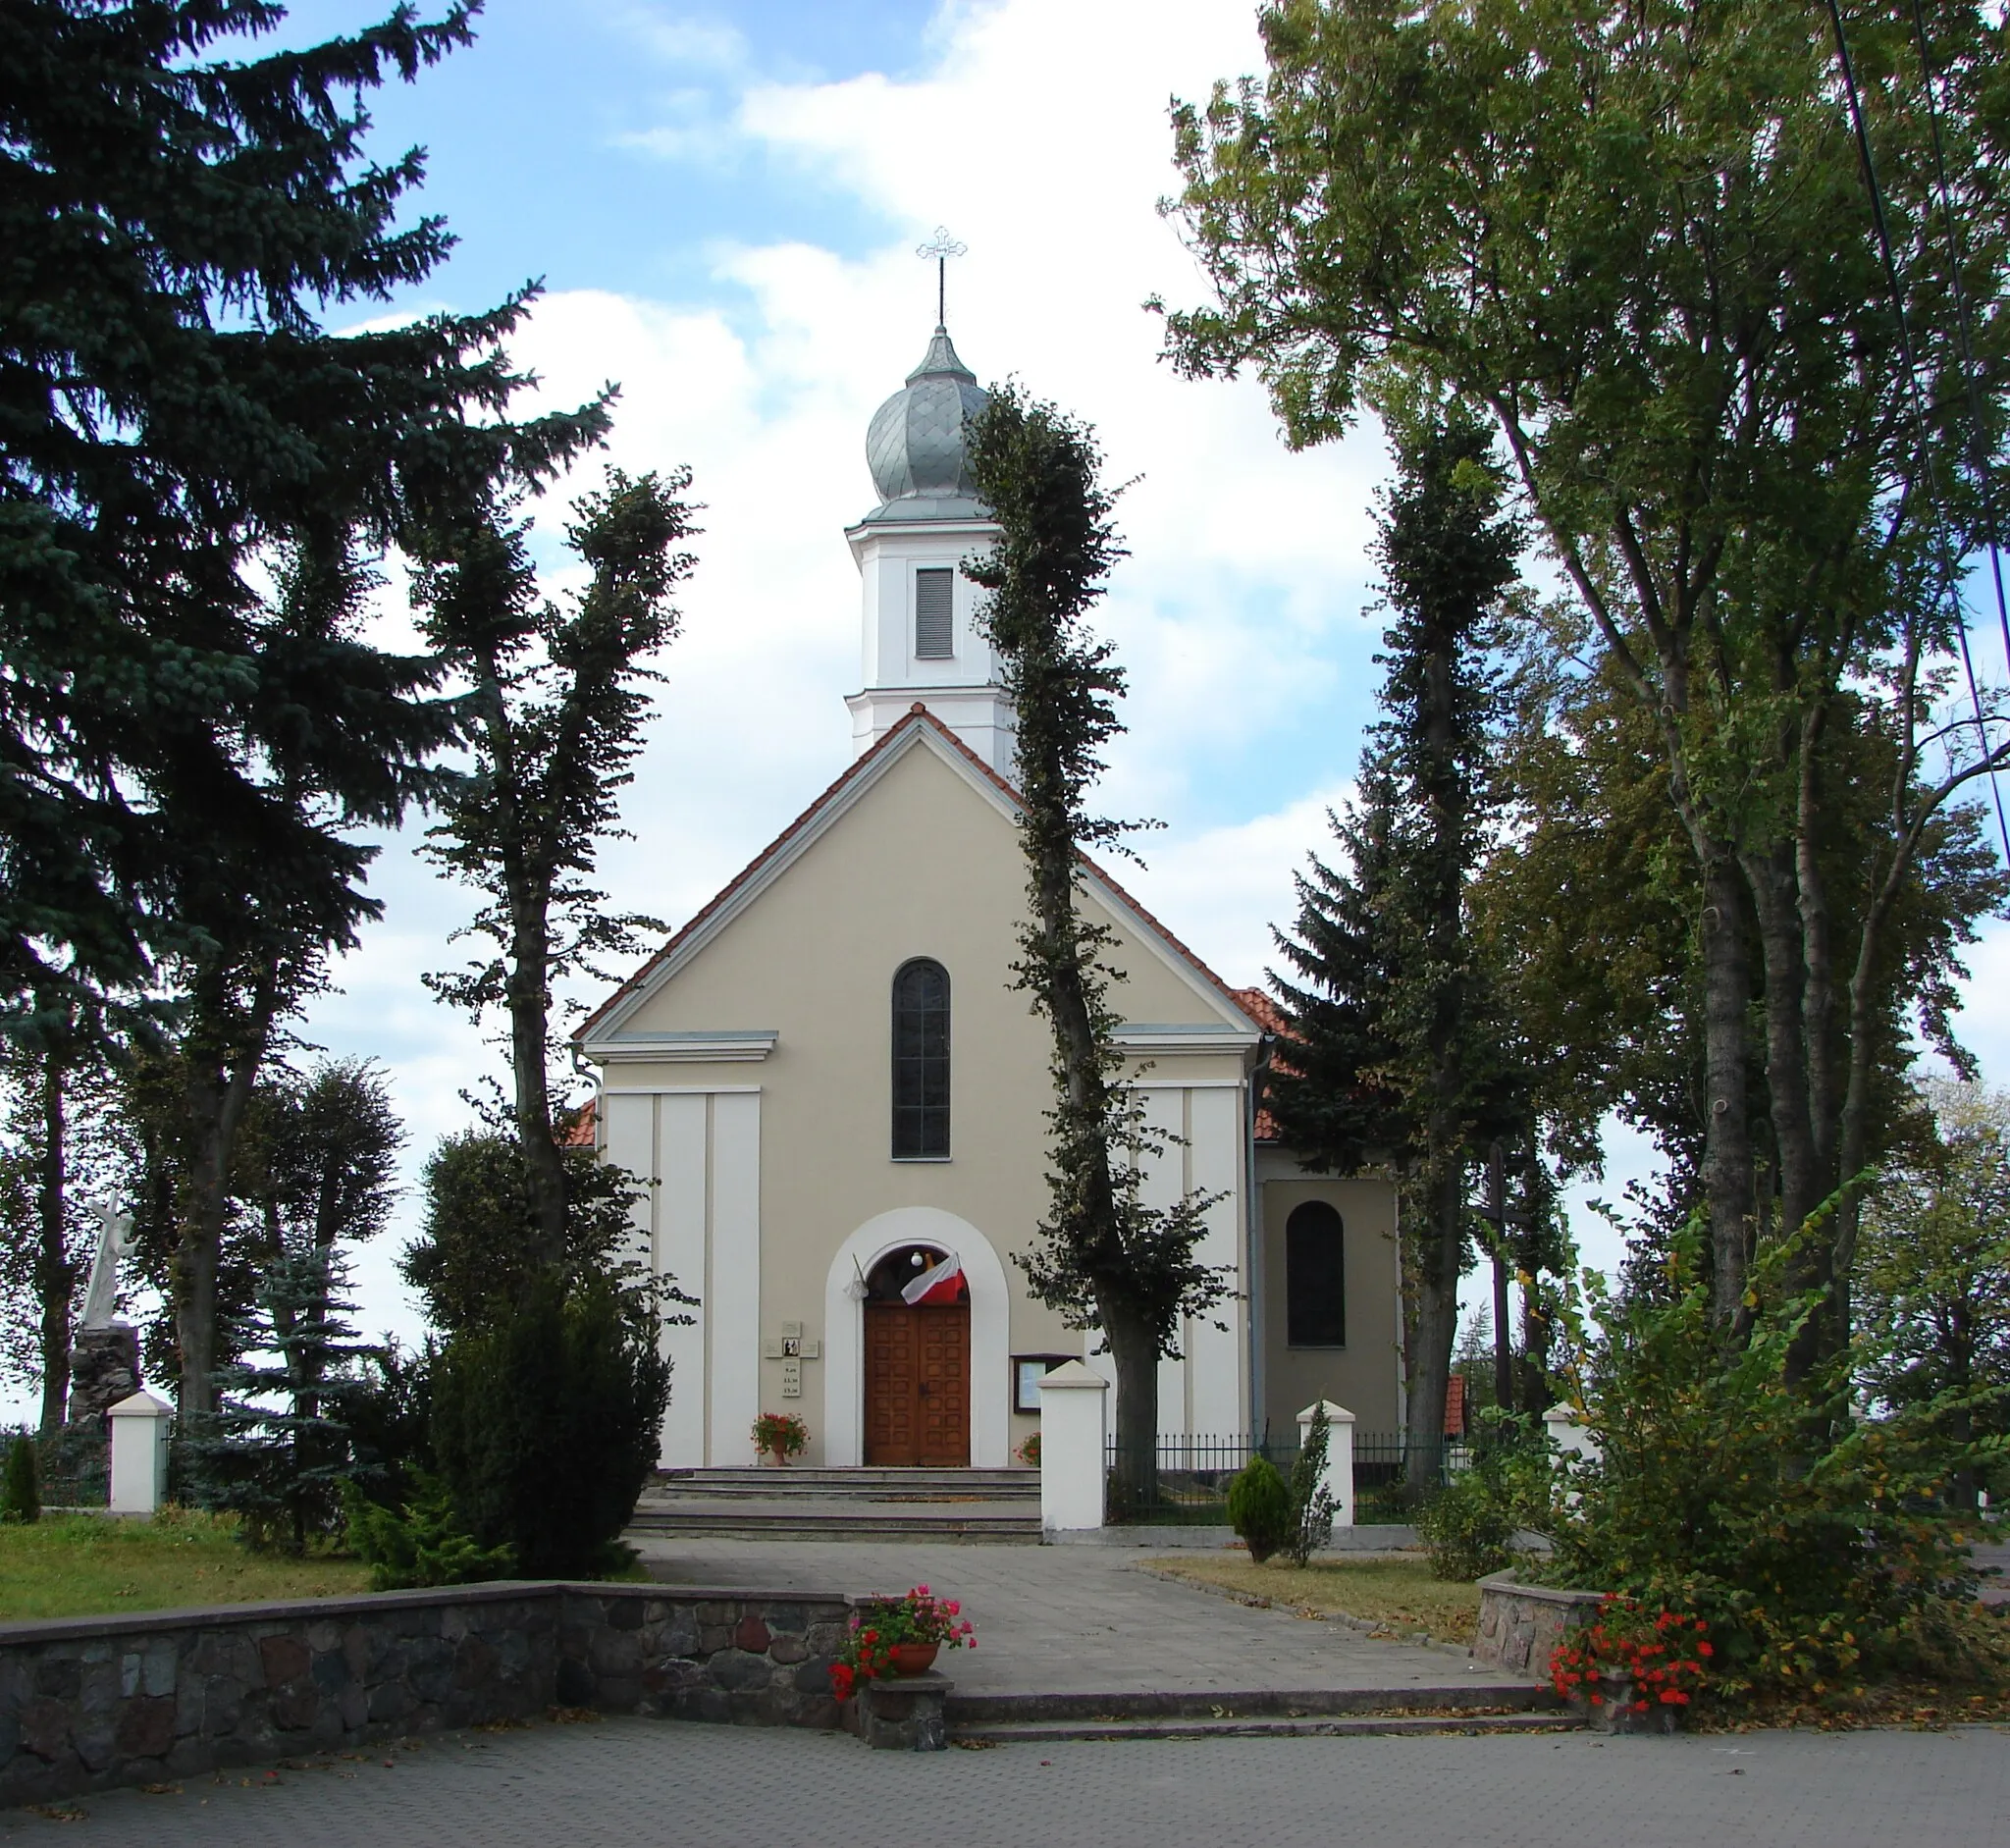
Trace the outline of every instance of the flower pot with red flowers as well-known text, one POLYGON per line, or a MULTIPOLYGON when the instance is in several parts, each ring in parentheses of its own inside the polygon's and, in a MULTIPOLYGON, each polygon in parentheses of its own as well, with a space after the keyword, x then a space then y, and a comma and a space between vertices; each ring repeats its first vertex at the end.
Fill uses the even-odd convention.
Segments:
POLYGON ((973 1624, 962 1616, 958 1600, 936 1598, 927 1585, 919 1585, 903 1596, 862 1600, 851 1618, 846 1640, 830 1669, 833 1691, 839 1701, 851 1700, 864 1682, 924 1673, 932 1666, 940 1650, 976 1646, 973 1624))
POLYGON ((1601 1602, 1596 1619, 1553 1655, 1550 1674, 1557 1692, 1584 1712, 1598 1730, 1615 1732, 1673 1732, 1705 1683, 1713 1651, 1706 1624, 1698 1617, 1666 1610, 1653 1610, 1632 1599, 1611 1594, 1601 1602))
POLYGON ((800 1416, 790 1413, 763 1413, 754 1422, 752 1433, 758 1455, 769 1459, 774 1466, 784 1466, 790 1456, 799 1455, 806 1450, 809 1436, 806 1423, 800 1416))

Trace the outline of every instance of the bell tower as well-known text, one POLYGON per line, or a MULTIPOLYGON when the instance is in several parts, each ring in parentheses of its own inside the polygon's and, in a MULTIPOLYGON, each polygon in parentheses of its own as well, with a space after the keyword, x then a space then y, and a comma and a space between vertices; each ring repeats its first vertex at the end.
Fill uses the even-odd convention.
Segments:
POLYGON ((900 390, 879 407, 869 426, 866 456, 881 502, 846 533, 862 577, 862 690, 848 698, 856 756, 865 752, 920 702, 996 771, 1010 777, 1014 759, 1014 717, 992 650, 974 619, 981 593, 959 569, 965 557, 987 551, 999 532, 969 478, 965 423, 989 401, 938 320, 926 354, 900 390))

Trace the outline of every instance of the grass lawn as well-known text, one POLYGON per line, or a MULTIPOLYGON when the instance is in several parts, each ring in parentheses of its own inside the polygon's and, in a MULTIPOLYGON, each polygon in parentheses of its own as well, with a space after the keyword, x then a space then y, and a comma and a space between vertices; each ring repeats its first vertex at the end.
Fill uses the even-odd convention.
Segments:
POLYGON ((71 1616, 345 1594, 368 1590, 369 1567, 354 1559, 252 1553, 237 1541, 231 1521, 177 1510, 151 1522, 80 1515, 47 1516, 34 1525, 0 1525, 0 1620, 71 1616))
POLYGON ((1317 1561, 1300 1570, 1287 1563, 1254 1564, 1244 1555, 1222 1553, 1160 1558, 1146 1562, 1150 1569, 1192 1582, 1226 1589, 1240 1596, 1325 1616, 1344 1616, 1376 1624, 1403 1637, 1422 1631, 1439 1641, 1470 1645, 1475 1632, 1479 1599, 1477 1585, 1437 1580, 1424 1559, 1361 1558, 1317 1561))

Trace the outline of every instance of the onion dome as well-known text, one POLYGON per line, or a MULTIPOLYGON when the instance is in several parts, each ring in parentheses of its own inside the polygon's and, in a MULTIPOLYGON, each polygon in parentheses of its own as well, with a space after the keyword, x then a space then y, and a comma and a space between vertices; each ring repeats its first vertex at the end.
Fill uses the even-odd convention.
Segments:
POLYGON ((908 377, 904 389, 890 396, 873 415, 867 436, 867 459, 882 504, 866 517, 868 523, 984 518, 968 466, 965 422, 984 409, 989 397, 958 356, 944 327, 938 324, 923 361, 908 377))

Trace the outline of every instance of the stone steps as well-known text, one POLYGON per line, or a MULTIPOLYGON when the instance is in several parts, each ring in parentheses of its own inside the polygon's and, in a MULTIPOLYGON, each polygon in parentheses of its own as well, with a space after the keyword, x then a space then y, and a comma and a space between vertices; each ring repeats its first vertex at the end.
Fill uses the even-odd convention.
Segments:
POLYGON ((1567 1714, 1488 1715, 1449 1713, 1441 1715, 1342 1716, 1214 1720, 1161 1719, 1062 1722, 1007 1722, 950 1726, 950 1742, 1002 1745, 1131 1739, 1171 1740, 1222 1737, 1319 1737, 1554 1732, 1581 1729, 1581 1721, 1567 1714))
POLYGON ((1578 1729, 1582 1720, 1558 1703, 1550 1689, 1519 1681, 1433 1688, 1228 1692, 967 1696, 950 1694, 945 1712, 950 1738, 976 1744, 1049 1743, 1067 1740, 1172 1739, 1232 1736, 1292 1737, 1451 1733, 1540 1732, 1578 1729))
POLYGON ((1022 1469, 769 1469, 719 1468, 659 1472, 645 1491, 645 1499, 661 1496, 724 1500, 835 1499, 878 1502, 934 1501, 992 1501, 1038 1504, 1040 1492, 1038 1473, 1022 1469))
POLYGON ((867 1541, 935 1540, 1032 1544, 1040 1539, 1039 1478, 1030 1470, 721 1468, 659 1472, 638 1503, 630 1530, 652 1535, 699 1539, 802 1539, 867 1541))

